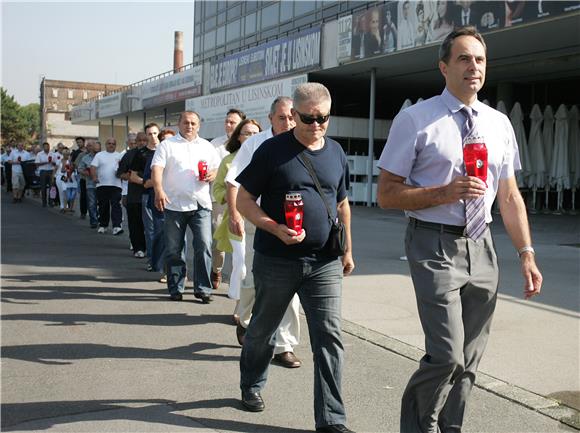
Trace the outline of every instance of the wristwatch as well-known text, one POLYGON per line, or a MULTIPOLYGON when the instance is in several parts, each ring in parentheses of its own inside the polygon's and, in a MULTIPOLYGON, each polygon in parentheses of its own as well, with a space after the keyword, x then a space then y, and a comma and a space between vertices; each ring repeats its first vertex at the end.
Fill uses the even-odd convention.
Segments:
POLYGON ((531 246, 524 246, 517 251, 518 257, 521 258, 521 255, 526 252, 530 252, 534 255, 535 255, 535 251, 533 247, 531 246))

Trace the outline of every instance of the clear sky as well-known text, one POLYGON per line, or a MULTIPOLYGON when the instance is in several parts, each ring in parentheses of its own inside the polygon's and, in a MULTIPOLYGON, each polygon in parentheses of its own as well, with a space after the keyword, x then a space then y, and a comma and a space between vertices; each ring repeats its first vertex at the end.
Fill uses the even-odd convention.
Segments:
POLYGON ((184 65, 192 62, 194 1, 190 0, 178 2, 114 2, 83 2, 7 1, 1 0, 2 73, 1 84, 22 106, 39 100, 39 90, 41 78, 119 84, 130 84, 172 69, 173 63, 174 31, 183 31, 184 41, 184 65))

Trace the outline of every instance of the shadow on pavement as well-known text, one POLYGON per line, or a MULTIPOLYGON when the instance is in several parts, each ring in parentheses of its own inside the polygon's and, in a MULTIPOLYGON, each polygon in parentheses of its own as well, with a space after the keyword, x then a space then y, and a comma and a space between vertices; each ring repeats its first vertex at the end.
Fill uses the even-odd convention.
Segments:
POLYGON ((3 315, 0 320, 7 321, 30 321, 47 322, 45 326, 82 326, 87 324, 102 323, 125 325, 158 326, 165 326, 169 327, 180 326, 203 325, 210 323, 219 323, 227 325, 231 325, 231 315, 223 314, 203 314, 189 315, 184 313, 166 314, 135 314, 131 315, 81 314, 46 314, 21 314, 3 315))
POLYGON ((74 361, 96 359, 150 359, 196 361, 226 361, 239 362, 239 356, 229 356, 201 353, 205 351, 225 348, 236 349, 240 346, 218 344, 207 342, 197 342, 189 345, 165 349, 158 349, 131 347, 123 347, 100 344, 49 344, 2 346, 2 358, 20 360, 50 365, 71 365, 74 361))
POLYGON ((21 430, 20 424, 33 421, 35 430, 46 430, 55 426, 68 423, 115 420, 129 420, 194 428, 193 423, 221 431, 263 433, 305 433, 311 431, 278 426, 250 423, 246 422, 193 416, 175 413, 197 409, 217 409, 232 408, 242 410, 239 400, 231 398, 182 403, 166 400, 111 400, 32 402, 1 405, 2 419, 2 431, 8 432, 21 430), (135 407, 131 406, 144 404, 147 406, 135 407))

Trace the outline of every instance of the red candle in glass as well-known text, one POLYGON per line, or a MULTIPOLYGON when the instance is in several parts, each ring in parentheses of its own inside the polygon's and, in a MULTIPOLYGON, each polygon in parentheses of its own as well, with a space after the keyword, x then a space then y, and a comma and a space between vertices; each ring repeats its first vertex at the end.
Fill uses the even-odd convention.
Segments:
POLYGON ((203 160, 201 160, 198 162, 198 166, 199 180, 202 181, 206 178, 208 167, 207 161, 203 160))
POLYGON ((465 143, 463 149, 463 153, 465 168, 467 175, 477 177, 486 183, 487 179, 488 165, 488 154, 486 145, 481 137, 475 137, 471 138, 468 138, 465 143))
POLYGON ((295 231, 299 234, 302 232, 302 228, 304 211, 304 206, 302 198, 300 193, 294 192, 290 192, 286 194, 284 208, 285 212, 286 224, 289 228, 295 231))

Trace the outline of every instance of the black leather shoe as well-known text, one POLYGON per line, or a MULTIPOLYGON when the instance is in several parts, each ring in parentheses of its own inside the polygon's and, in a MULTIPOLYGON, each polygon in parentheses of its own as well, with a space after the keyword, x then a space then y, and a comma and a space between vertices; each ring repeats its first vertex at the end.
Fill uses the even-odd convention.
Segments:
POLYGON ((241 345, 239 346, 243 346, 244 342, 245 335, 246 331, 246 328, 245 328, 239 324, 237 324, 236 329, 236 334, 238 342, 241 345))
POLYGON ((293 352, 283 352, 274 356, 273 360, 275 363, 287 368, 299 368, 301 365, 301 361, 295 356, 293 352))
POLYGON ((205 294, 203 293, 194 293, 194 297, 201 300, 203 304, 208 304, 213 301, 213 299, 212 295, 205 294))
POLYGON ((316 428, 316 432, 333 433, 356 433, 345 426, 341 424, 336 424, 334 425, 330 425, 316 428))
POLYGON ((265 409, 265 405, 263 400, 259 392, 246 392, 242 391, 242 403, 245 408, 249 411, 254 412, 260 412, 265 409))
POLYGON ((181 293, 173 293, 175 294, 171 294, 170 297, 172 301, 180 301, 184 298, 183 297, 181 293))

